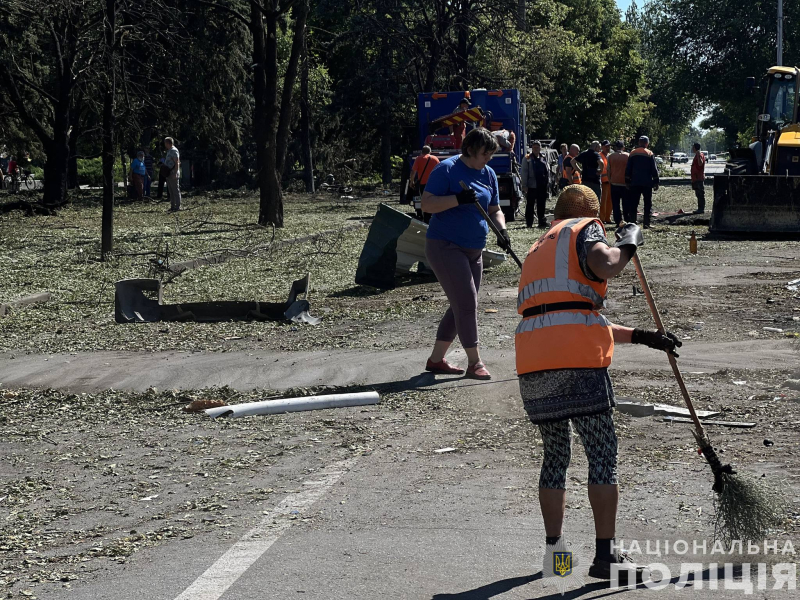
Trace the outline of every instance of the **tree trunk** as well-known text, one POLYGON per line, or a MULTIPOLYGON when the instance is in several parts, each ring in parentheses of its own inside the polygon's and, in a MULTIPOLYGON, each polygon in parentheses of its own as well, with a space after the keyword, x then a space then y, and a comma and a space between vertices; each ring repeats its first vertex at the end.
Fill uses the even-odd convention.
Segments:
POLYGON ((53 123, 53 141, 45 148, 47 152, 47 160, 44 164, 44 196, 41 201, 48 206, 60 206, 67 202, 67 166, 69 162, 69 93, 65 102, 60 102, 55 106, 56 112, 55 119, 53 123))
POLYGON ((308 0, 299 0, 294 6, 293 12, 295 16, 294 33, 290 55, 284 77, 277 136, 277 170, 280 177, 285 173, 285 160, 287 152, 293 109, 292 97, 297 74, 299 61, 303 53, 306 29, 306 22, 308 11, 308 0))
POLYGON ((115 160, 114 147, 113 89, 108 89, 105 94, 103 109, 102 161, 103 185, 103 203, 101 233, 101 255, 104 260, 113 249, 113 222, 114 200, 114 187, 113 172, 115 160))
MULTIPOLYGON (((382 183, 389 186, 392 182, 392 162, 391 164, 392 148, 391 139, 392 137, 391 128, 383 125, 381 128, 380 155, 382 171, 382 183)), ((387 106, 385 114, 389 114, 389 107, 387 106)))
POLYGON ((309 61, 307 49, 307 41, 304 35, 303 44, 303 60, 301 68, 300 101, 300 138, 304 171, 304 179, 307 193, 315 193, 315 185, 313 173, 313 161, 311 143, 311 119, 309 95, 309 61))
POLYGON ((67 176, 70 151, 70 96, 73 84, 71 74, 67 73, 61 80, 58 101, 54 106, 54 116, 52 141, 45 146, 47 153, 47 158, 44 169, 44 183, 43 204, 50 206, 59 206, 65 204, 67 200, 67 176))
MULTIPOLYGON (((74 122, 73 124, 69 142, 69 155, 68 162, 67 185, 68 189, 77 189, 79 184, 78 180, 77 157, 77 142, 80 135, 79 124, 74 122)), ((73 114, 78 113, 75 110, 73 114)), ((77 119, 73 119, 73 121, 77 121, 77 119)))
POLYGON ((264 29, 261 12, 255 5, 251 5, 251 22, 253 26, 254 44, 254 55, 257 49, 256 37, 263 41, 259 53, 261 57, 260 62, 263 66, 263 92, 260 100, 256 97, 256 113, 262 112, 261 117, 256 114, 256 118, 263 119, 260 145, 263 149, 259 158, 260 207, 259 225, 271 224, 277 227, 283 227, 283 206, 281 186, 277 171, 277 143, 278 116, 277 96, 278 74, 277 31, 277 15, 273 12, 267 13, 264 18, 266 22, 266 36, 263 35, 264 29))
POLYGON ((65 132, 61 132, 52 143, 44 147, 47 157, 44 167, 44 181, 43 204, 52 207, 60 206, 66 203, 67 177, 69 149, 68 137, 65 132))
POLYGON ((114 200, 113 176, 114 158, 114 113, 113 106, 115 90, 115 78, 112 51, 114 38, 116 9, 115 4, 116 0, 106 0, 105 39, 107 58, 106 63, 108 80, 104 96, 103 107, 102 156, 103 184, 103 205, 101 225, 101 257, 104 261, 113 250, 113 222, 114 200))

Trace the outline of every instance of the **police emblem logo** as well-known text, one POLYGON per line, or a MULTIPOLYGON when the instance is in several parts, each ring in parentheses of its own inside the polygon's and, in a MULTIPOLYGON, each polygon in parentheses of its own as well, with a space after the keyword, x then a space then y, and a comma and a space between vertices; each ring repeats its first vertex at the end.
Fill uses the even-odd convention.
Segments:
POLYGON ((586 568, 580 555, 575 549, 567 545, 563 538, 554 545, 546 545, 542 573, 544 586, 554 586, 563 596, 569 588, 580 588, 585 584, 586 568))
POLYGON ((563 551, 559 552, 553 552, 553 571, 555 575, 563 578, 572 574, 572 552, 566 552, 563 551))

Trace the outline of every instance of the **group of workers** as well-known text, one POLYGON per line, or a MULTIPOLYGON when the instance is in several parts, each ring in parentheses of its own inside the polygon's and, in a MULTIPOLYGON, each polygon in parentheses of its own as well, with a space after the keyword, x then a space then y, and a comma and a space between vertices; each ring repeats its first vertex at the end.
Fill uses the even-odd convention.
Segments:
POLYGON ((559 161, 559 188, 574 184, 582 184, 592 189, 600 200, 600 218, 605 223, 619 224, 623 221, 636 224, 639 204, 643 198, 643 228, 651 228, 652 193, 659 188, 659 173, 654 154, 649 148, 649 137, 641 136, 638 140, 638 146, 629 153, 621 139, 612 144, 607 139, 600 142, 595 141, 582 153, 578 145, 572 144, 568 150, 566 144, 561 145, 559 161))
MULTIPOLYGON (((613 419, 614 393, 608 371, 616 343, 635 343, 671 353, 682 344, 672 333, 630 328, 614 324, 601 314, 608 288, 608 280, 620 273, 644 241, 634 217, 616 231, 616 243, 609 243, 600 213, 603 177, 627 189, 657 185, 657 176, 646 170, 652 157, 643 138, 639 150, 628 155, 621 146, 599 158, 572 150, 562 172, 567 180, 557 199, 553 222, 548 226, 541 211, 537 212, 540 226, 549 227, 530 249, 525 259, 518 287, 517 312, 522 316, 515 334, 516 364, 523 406, 531 422, 538 427, 544 447, 538 492, 545 531, 545 571, 561 541, 566 503, 566 473, 570 461, 572 428, 580 435, 589 462, 588 491, 595 522, 596 552, 588 575, 608 580, 616 567, 631 568, 639 579, 642 571, 614 546, 618 501, 617 442, 613 419), (582 183, 568 179, 576 174, 582 183), (626 161, 610 160, 615 154, 626 161), (580 157, 583 168, 574 167, 580 157)), ((450 303, 441 320, 425 369, 433 373, 488 380, 491 376, 479 353, 478 295, 482 274, 482 253, 490 227, 476 203, 488 214, 502 248, 510 249, 510 241, 499 199, 498 178, 488 163, 499 146, 495 136, 484 128, 475 128, 465 136, 460 153, 434 165, 428 160, 419 167, 427 176, 421 201, 423 211, 432 215, 426 237, 426 256, 450 303), (466 353, 468 365, 462 369, 445 358, 457 335, 466 353)), ((545 175, 535 161, 523 169, 523 183, 529 194, 529 206, 538 206, 545 175)), ((530 154, 537 158, 537 143, 530 154)))

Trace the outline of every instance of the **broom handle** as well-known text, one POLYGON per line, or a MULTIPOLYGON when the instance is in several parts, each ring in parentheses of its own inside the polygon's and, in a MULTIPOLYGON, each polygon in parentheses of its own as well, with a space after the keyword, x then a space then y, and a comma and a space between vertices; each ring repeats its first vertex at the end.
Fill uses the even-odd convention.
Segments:
MULTIPOLYGON (((498 238, 502 237, 498 228, 477 200, 474 205, 475 205, 486 221, 489 226, 498 238)), ((509 244, 507 250, 518 265, 521 270, 522 268, 522 263, 509 244)), ((463 190, 469 189, 469 187, 464 181, 460 181, 459 183, 463 190)))
MULTIPOLYGON (((646 277, 639 259, 638 254, 634 254, 632 259, 639 279, 657 328, 662 333, 666 332, 658 309, 647 281, 646 277)), ((668 359, 688 409, 697 431, 701 437, 705 437, 704 428, 697 415, 685 384, 675 358, 672 354, 667 353, 668 359)))

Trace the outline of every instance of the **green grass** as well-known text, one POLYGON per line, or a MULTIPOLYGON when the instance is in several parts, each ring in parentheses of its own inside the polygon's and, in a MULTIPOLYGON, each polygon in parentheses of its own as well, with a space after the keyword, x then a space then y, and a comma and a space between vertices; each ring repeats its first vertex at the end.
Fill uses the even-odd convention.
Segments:
MULTIPOLYGON (((340 208, 327 193, 314 196, 288 194, 285 209, 286 226, 274 232, 275 241, 301 237, 320 231, 335 231, 323 238, 188 271, 164 287, 165 303, 220 300, 284 301, 292 281, 310 272, 312 314, 323 316, 323 322, 315 327, 269 322, 117 324, 114 320, 114 285, 117 280, 149 276, 150 259, 167 254, 171 262, 212 255, 228 249, 266 248, 273 237, 273 229, 257 227, 258 199, 252 191, 236 190, 185 195, 186 210, 175 216, 166 213, 167 203, 128 203, 117 207, 115 215, 115 255, 105 262, 99 261, 101 209, 97 195, 85 195, 55 216, 24 217, 18 210, 0 216, 0 302, 43 291, 52 292, 51 302, 25 307, 0 320, 0 352, 71 352, 97 350, 207 350, 256 349, 289 350, 346 347, 373 348, 405 347, 417 340, 427 344, 431 333, 416 324, 427 318, 432 323, 445 308, 440 288, 436 282, 413 284, 382 292, 354 285, 357 262, 369 229, 340 230, 374 214, 379 201, 395 202, 396 197, 375 193, 340 208), (384 326, 398 333, 386 336, 384 326)), ((669 266, 700 260, 724 262, 731 251, 729 242, 707 241, 701 228, 701 258, 688 254, 689 226, 660 226, 646 232, 642 258, 649 265, 669 266)), ((654 195, 654 212, 691 211, 695 199, 689 187, 665 187, 654 195)), ((516 254, 523 257, 542 232, 519 221, 508 224, 516 254)), ((484 274, 486 285, 516 288, 520 271, 510 260, 484 274)), ((494 235, 489 237, 489 248, 495 248, 494 235)))
MULTIPOLYGON (((86 197, 52 217, 23 217, 17 210, 0 217, 0 279, 3 283, 0 302, 42 291, 52 292, 52 301, 16 311, 0 321, 0 350, 49 351, 74 351, 99 349, 224 348, 226 338, 243 334, 260 336, 287 326, 279 323, 168 324, 118 325, 113 320, 114 284, 117 280, 147 276, 151 257, 133 254, 169 250, 169 260, 174 262, 218 253, 227 249, 267 248, 274 235, 275 241, 300 237, 320 231, 335 230, 375 214, 377 199, 363 198, 344 208, 334 206, 329 195, 286 197, 286 227, 276 230, 256 226, 258 198, 248 191, 187 195, 184 204, 188 209, 175 216, 166 214, 167 203, 125 204, 117 207, 115 215, 115 256, 103 263, 99 259, 101 209, 95 197, 86 197), (167 326, 172 335, 160 333, 167 326)), ((165 287, 165 302, 223 300, 285 301, 292 280, 311 272, 312 300, 319 307, 321 298, 352 287, 356 264, 368 230, 364 228, 335 233, 317 241, 291 245, 274 252, 262 251, 251 257, 189 271, 165 287)))

